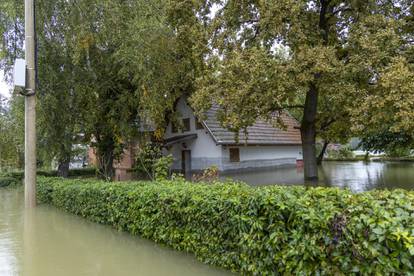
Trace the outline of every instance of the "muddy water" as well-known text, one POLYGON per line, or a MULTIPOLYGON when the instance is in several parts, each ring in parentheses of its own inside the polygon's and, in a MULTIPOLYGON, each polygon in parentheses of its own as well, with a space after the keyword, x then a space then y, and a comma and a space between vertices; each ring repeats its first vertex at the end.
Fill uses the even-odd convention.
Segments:
POLYGON ((254 186, 278 184, 287 185, 306 185, 347 188, 355 192, 361 192, 376 189, 391 189, 400 188, 410 190, 414 190, 414 162, 367 162, 325 162, 319 168, 319 181, 316 183, 304 183, 303 169, 291 168, 279 168, 235 173, 222 175, 222 178, 232 178, 237 180, 241 180, 254 186))
POLYGON ((146 240, 113 230, 109 227, 96 224, 47 206, 41 206, 32 212, 25 211, 23 207, 23 190, 0 189, 0 275, 57 276, 75 275, 82 276, 90 276, 157 275, 175 275, 179 276, 208 275, 229 275, 229 273, 200 263, 191 255, 171 250, 146 240))

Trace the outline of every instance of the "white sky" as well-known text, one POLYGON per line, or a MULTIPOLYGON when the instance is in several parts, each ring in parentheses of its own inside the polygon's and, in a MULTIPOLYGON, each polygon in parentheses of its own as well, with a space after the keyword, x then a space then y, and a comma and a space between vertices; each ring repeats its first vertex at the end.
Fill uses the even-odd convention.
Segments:
POLYGON ((10 97, 10 87, 8 85, 4 80, 4 73, 1 69, 0 72, 0 94, 3 96, 8 97, 6 98, 10 97))

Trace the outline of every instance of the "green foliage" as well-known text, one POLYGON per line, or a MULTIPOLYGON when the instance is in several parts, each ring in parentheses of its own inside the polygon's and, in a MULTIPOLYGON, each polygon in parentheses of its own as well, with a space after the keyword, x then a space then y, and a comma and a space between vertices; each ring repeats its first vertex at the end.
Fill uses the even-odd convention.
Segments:
POLYGON ((0 188, 6 187, 15 186, 19 183, 19 180, 15 178, 11 177, 3 176, 0 175, 0 188))
POLYGON ((193 181, 198 182, 210 182, 217 181, 219 177, 219 168, 215 165, 212 166, 207 168, 200 174, 196 175, 193 176, 193 181))
MULTIPOLYGON (((121 154, 138 129, 150 122, 157 126, 156 137, 162 137, 163 129, 174 111, 174 104, 180 96, 191 96, 192 107, 202 116, 213 104, 221 107, 219 119, 224 126, 237 132, 254 123, 258 118, 271 120, 277 112, 287 109, 301 121, 302 133, 309 142, 304 144, 305 167, 313 168, 315 136, 333 142, 344 142, 353 131, 360 135, 368 128, 375 129, 386 122, 389 131, 413 133, 414 123, 413 23, 414 4, 407 0, 395 1, 359 0, 347 1, 279 0, 275 1, 237 0, 140 0, 134 1, 112 0, 37 0, 37 18, 39 98, 39 155, 44 159, 56 159, 59 163, 67 165, 73 152, 73 144, 77 144, 81 138, 95 147, 101 176, 110 180, 113 174, 113 163, 121 154)), ((14 58, 23 56, 24 26, 24 7, 20 0, 2 0, 0 4, 0 67, 10 76, 14 58)), ((21 143, 4 142, 13 156, 21 156, 21 143)))
POLYGON ((135 166, 134 170, 140 175, 142 175, 152 179, 154 178, 154 166, 157 160, 162 157, 162 154, 160 146, 154 143, 148 142, 139 148, 139 151, 137 152, 135 166))
MULTIPOLYGON (((71 169, 70 168, 68 177, 91 177, 96 176, 97 171, 96 168, 83 168, 79 169, 71 169)), ((38 175, 41 176, 48 176, 52 177, 57 175, 58 172, 56 171, 38 171, 38 175)))
MULTIPOLYGON (((67 43, 71 38, 68 32, 71 28, 67 17, 70 5, 67 1, 48 1, 36 0, 37 50, 38 108, 37 124, 38 130, 38 159, 41 164, 50 164, 52 160, 57 160, 60 164, 65 163, 68 167, 72 154, 73 144, 80 142, 78 136, 81 111, 78 94, 74 87, 76 77, 80 72, 74 68, 71 55, 73 48, 67 43)), ((1 4, 2 8, 0 26, 1 39, 0 56, 0 68, 5 69, 7 75, 11 75, 11 66, 16 58, 23 58, 24 32, 24 3, 12 0, 5 0, 1 4)), ((17 96, 12 100, 17 100, 17 96)))
POLYGON ((405 157, 410 155, 410 151, 414 146, 414 138, 411 133, 403 132, 393 132, 386 129, 382 128, 382 130, 377 130, 365 133, 361 138, 360 146, 367 151, 381 152, 385 152, 389 157, 405 157))
POLYGON ((371 275, 411 275, 414 271, 414 193, 402 190, 388 191, 375 191, 353 195, 350 191, 331 188, 310 188, 294 186, 274 186, 254 188, 238 183, 191 184, 182 180, 170 181, 116 183, 82 180, 66 180, 55 178, 38 178, 38 199, 40 203, 49 204, 92 221, 113 226, 117 229, 170 246, 178 250, 192 252, 205 263, 223 267, 243 274, 266 275, 348 275, 352 274, 371 275))
MULTIPOLYGON (((73 178, 82 177, 95 177, 96 175, 96 169, 94 168, 83 168, 81 169, 73 169, 69 170, 69 172, 68 176, 73 178)), ((24 171, 9 171, 11 172, 6 172, 0 173, 0 178, 13 179, 17 182, 19 182, 23 181, 24 177, 24 171)), ((50 177, 57 177, 58 175, 58 171, 52 170, 38 170, 37 172, 37 176, 50 177)))
POLYGON ((163 156, 161 146, 160 144, 149 142, 141 146, 136 156, 136 160, 134 170, 139 175, 154 180, 159 178, 164 179, 168 178, 173 160, 173 158, 171 155, 163 156))
POLYGON ((400 157, 409 157, 411 154, 411 148, 403 147, 393 147, 395 148, 391 148, 385 152, 387 157, 393 157, 391 158, 400 157))
POLYGON ((300 120, 304 145, 305 174, 312 169, 316 175, 315 156, 315 135, 332 142, 345 142, 354 131, 361 133, 365 128, 381 125, 385 119, 395 129, 408 130, 413 124, 413 79, 414 73, 413 66, 408 61, 408 49, 413 49, 412 31, 404 34, 400 31, 406 24, 405 18, 412 12, 412 1, 382 1, 370 0, 343 1, 279 0, 275 1, 205 0, 206 6, 216 5, 214 16, 205 21, 210 41, 209 52, 206 56, 207 71, 198 78, 196 93, 192 97, 192 107, 202 116, 213 104, 222 108, 218 118, 222 125, 237 132, 253 124, 258 118, 271 120, 277 112, 287 109, 300 120))
POLYGON ((24 130, 23 110, 24 106, 23 99, 17 96, 13 96, 9 101, 2 102, 1 95, 0 96, 0 170, 5 170, 22 168, 23 164, 24 140, 23 136, 24 130))
MULTIPOLYGON (((39 99, 39 154, 50 160, 55 159, 61 164, 68 164, 73 154, 73 145, 81 142, 90 143, 96 150, 98 164, 101 176, 106 179, 113 179, 113 162, 120 157, 129 141, 136 138, 138 130, 146 124, 149 117, 161 130, 165 123, 166 113, 173 110, 174 103, 178 97, 193 90, 194 71, 197 64, 192 49, 196 42, 185 38, 192 35, 184 28, 178 27, 182 16, 195 18, 191 11, 186 9, 189 3, 182 7, 162 1, 80 0, 59 0, 55 1, 37 0, 36 5, 37 18, 39 99)), ((13 0, 3 0, 0 6, 0 67, 10 73, 15 56, 22 56, 24 18, 23 5, 13 0)))
POLYGON ((9 81, 11 78, 11 74, 13 66, 15 59, 23 55, 23 41, 24 33, 22 29, 23 21, 19 21, 18 18, 22 18, 24 11, 24 2, 18 1, 14 1, 2 0, 0 3, 0 35, 0 58, 0 68, 5 70, 8 74, 6 76, 9 81))
POLYGON ((349 147, 343 146, 336 150, 329 150, 328 153, 328 158, 335 159, 350 159, 355 157, 353 153, 350 149, 349 147))
POLYGON ((168 156, 163 156, 155 160, 154 167, 153 167, 155 179, 158 180, 167 180, 170 174, 170 170, 173 163, 173 156, 171 155, 166 155, 168 156))
POLYGON ((13 178, 19 181, 22 181, 24 178, 24 172, 22 171, 11 171, 9 172, 4 172, 0 173, 0 177, 9 178, 13 178))

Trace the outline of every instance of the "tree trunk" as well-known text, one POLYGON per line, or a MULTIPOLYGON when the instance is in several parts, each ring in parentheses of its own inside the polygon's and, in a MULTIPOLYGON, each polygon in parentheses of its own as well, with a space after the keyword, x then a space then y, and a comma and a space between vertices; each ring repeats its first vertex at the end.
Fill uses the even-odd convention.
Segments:
POLYGON ((66 158, 63 160, 59 160, 58 168, 57 171, 58 171, 57 173, 59 177, 68 178, 69 174, 70 159, 66 158))
POLYGON ((321 165, 325 154, 328 146, 329 145, 329 141, 324 141, 324 143, 320 153, 317 159, 317 164, 320 165, 321 165))
POLYGON ((305 102, 304 115, 302 120, 301 131, 302 144, 304 163, 304 174, 305 180, 318 180, 318 169, 316 157, 316 120, 317 110, 318 94, 318 90, 314 83, 311 83, 309 90, 307 93, 305 102))
POLYGON ((367 162, 371 161, 370 160, 369 153, 370 155, 369 151, 367 151, 364 157, 364 161, 367 162))
MULTIPOLYGON (((304 174, 305 180, 318 180, 318 170, 316 154, 316 121, 318 101, 318 96, 319 92, 315 82, 321 78, 321 73, 315 73, 314 78, 315 81, 310 83, 308 92, 306 96, 304 112, 301 128, 302 143, 304 162, 304 174)), ((320 0, 321 5, 319 17, 319 30, 321 34, 324 46, 328 45, 329 39, 329 29, 327 13, 332 13, 333 5, 330 6, 330 0, 320 0)))
POLYGON ((113 169, 114 161, 114 150, 113 146, 108 146, 101 151, 101 150, 97 150, 97 157, 99 169, 99 176, 103 179, 107 181, 112 181, 114 177, 114 167, 113 169))

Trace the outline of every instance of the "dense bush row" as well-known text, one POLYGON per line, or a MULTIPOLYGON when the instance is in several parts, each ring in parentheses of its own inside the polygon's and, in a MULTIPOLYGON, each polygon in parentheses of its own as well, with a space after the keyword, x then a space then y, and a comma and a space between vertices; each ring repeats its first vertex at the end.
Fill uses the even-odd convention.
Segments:
MULTIPOLYGON (((19 184, 22 183, 24 176, 24 172, 22 171, 15 171, 11 172, 0 172, 0 188, 3 187, 14 186, 19 184)), ((96 169, 94 168, 84 168, 80 169, 73 169, 69 170, 69 177, 86 177, 90 176, 91 177, 96 175, 96 169)), ((37 173, 38 176, 49 177, 57 177, 57 171, 51 170, 38 170, 37 173)))
POLYGON ((5 187, 14 186, 18 184, 19 182, 16 178, 4 176, 0 176, 0 188, 5 187))
POLYGON ((192 184, 179 180, 172 182, 149 182, 111 183, 83 180, 64 180, 56 178, 38 178, 38 202, 51 204, 66 211, 86 218, 95 222, 111 225, 121 230, 168 245, 176 249, 195 253, 198 258, 206 263, 227 268, 244 274, 327 275, 370 274, 384 275, 395 274, 405 275, 414 273, 414 193, 400 190, 392 191, 375 191, 359 194, 332 188, 314 188, 277 186, 258 188, 251 188, 242 184, 192 184))
MULTIPOLYGON (((95 176, 96 174, 96 169, 94 168, 83 168, 81 169, 73 169, 69 170, 69 177, 80 177, 95 176)), ((14 171, 10 172, 0 172, 0 180, 3 179, 12 179, 12 178, 19 182, 23 180, 24 176, 24 171, 14 171)), ((56 170, 38 170, 37 173, 38 176, 51 177, 57 177, 58 173, 56 170)))

